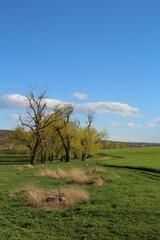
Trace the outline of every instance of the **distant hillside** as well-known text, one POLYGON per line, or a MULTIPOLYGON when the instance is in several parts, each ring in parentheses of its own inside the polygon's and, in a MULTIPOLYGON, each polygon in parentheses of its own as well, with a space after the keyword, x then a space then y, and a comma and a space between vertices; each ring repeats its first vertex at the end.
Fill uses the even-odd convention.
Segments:
POLYGON ((7 138, 8 136, 12 131, 13 130, 0 130, 0 140, 3 140, 7 138))
POLYGON ((138 148, 149 147, 153 147, 160 146, 160 143, 154 143, 138 142, 130 142, 114 141, 103 140, 101 141, 102 147, 102 149, 110 149, 125 148, 138 148))
POLYGON ((127 146, 131 148, 144 147, 149 147, 160 146, 160 143, 153 143, 139 142, 125 142, 111 141, 113 143, 119 143, 129 145, 127 146))

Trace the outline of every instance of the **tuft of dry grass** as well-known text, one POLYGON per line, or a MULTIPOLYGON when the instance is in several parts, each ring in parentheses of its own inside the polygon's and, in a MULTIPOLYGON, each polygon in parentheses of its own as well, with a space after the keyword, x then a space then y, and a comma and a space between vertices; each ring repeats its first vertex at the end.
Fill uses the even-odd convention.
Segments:
POLYGON ((52 209, 56 210, 65 209, 77 202, 83 201, 89 199, 89 195, 85 190, 78 188, 80 187, 76 187, 70 186, 72 187, 62 188, 58 190, 55 190, 51 192, 46 191, 35 188, 25 188, 18 192, 23 193, 25 193, 27 198, 27 201, 26 201, 28 205, 33 207, 38 208, 45 210, 49 210, 52 209))
POLYGON ((17 168, 17 170, 25 170, 34 168, 34 166, 30 164, 26 164, 28 165, 25 165, 21 167, 17 168))
POLYGON ((62 178, 67 177, 67 173, 63 170, 59 168, 55 171, 53 171, 49 169, 46 169, 42 171, 38 174, 37 175, 37 176, 42 177, 58 178, 62 178))
POLYGON ((86 171, 87 176, 89 174, 90 175, 98 173, 106 172, 106 170, 105 169, 100 167, 97 167, 93 169, 88 169, 90 170, 86 171))
POLYGON ((92 176, 96 173, 100 172, 104 172, 105 170, 101 168, 98 168, 92 169, 86 172, 84 170, 77 168, 75 168, 69 171, 70 172, 66 172, 60 168, 55 171, 49 170, 51 169, 46 169, 39 173, 37 176, 42 177, 60 178, 64 178, 65 177, 69 178, 69 181, 73 183, 84 183, 97 185, 101 185, 105 182, 99 177, 92 176))
POLYGON ((94 177, 90 178, 90 180, 88 182, 88 184, 94 184, 92 185, 100 186, 104 184, 104 180, 102 178, 98 177, 94 177))
MULTIPOLYGON (((74 168, 76 169, 72 169, 68 174, 68 176, 71 182, 82 183, 92 184, 95 185, 99 186, 104 184, 104 180, 99 177, 91 176, 89 175, 88 177, 87 173, 80 169, 74 168)), ((92 173, 89 173, 93 175, 93 171, 92 173)))
POLYGON ((68 176, 71 182, 86 182, 88 181, 88 177, 84 171, 81 169, 75 168, 71 170, 68 174, 68 176))

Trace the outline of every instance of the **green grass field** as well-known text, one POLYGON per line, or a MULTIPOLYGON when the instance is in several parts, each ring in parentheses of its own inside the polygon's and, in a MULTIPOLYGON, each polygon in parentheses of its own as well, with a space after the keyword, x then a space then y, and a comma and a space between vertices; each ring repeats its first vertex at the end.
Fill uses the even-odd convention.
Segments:
POLYGON ((111 240, 160 240, 160 147, 152 148, 130 149, 108 150, 103 151, 94 158, 90 159, 85 162, 78 160, 73 160, 69 163, 63 163, 56 161, 52 163, 38 164, 35 168, 21 171, 16 168, 26 164, 30 161, 28 156, 0 155, 0 240, 74 240, 90 240, 94 239, 111 240), (71 184, 64 178, 60 179, 44 178, 37 177, 36 174, 47 168, 54 170, 58 168, 61 168, 67 171, 75 167, 85 169, 95 168, 95 164, 105 168, 106 172, 97 174, 105 180, 105 184, 101 186, 87 185, 83 183, 72 183, 72 185, 77 185, 83 187, 89 192, 90 196, 89 200, 77 203, 68 209, 59 211, 51 210, 45 211, 27 206, 22 196, 18 195, 14 198, 10 196, 10 193, 18 189, 23 189, 26 185, 35 186, 42 189, 55 189, 61 186, 65 187, 71 184), (108 157, 112 158, 106 159, 108 157))

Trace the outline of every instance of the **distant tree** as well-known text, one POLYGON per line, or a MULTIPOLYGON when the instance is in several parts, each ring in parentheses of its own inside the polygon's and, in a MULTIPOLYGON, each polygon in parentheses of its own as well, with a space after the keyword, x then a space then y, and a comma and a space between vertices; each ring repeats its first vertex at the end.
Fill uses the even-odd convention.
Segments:
POLYGON ((34 142, 34 136, 32 132, 28 131, 28 132, 22 127, 19 126, 15 128, 15 130, 10 133, 9 138, 9 139, 11 143, 10 145, 11 149, 14 149, 14 152, 19 153, 25 152, 30 154, 32 151, 33 146, 34 142))
POLYGON ((89 127, 87 127, 80 130, 81 139, 80 144, 81 142, 81 147, 82 161, 85 161, 87 157, 92 155, 98 152, 100 152, 99 151, 101 147, 101 140, 108 137, 108 133, 104 130, 100 132, 98 132, 95 128, 89 127))

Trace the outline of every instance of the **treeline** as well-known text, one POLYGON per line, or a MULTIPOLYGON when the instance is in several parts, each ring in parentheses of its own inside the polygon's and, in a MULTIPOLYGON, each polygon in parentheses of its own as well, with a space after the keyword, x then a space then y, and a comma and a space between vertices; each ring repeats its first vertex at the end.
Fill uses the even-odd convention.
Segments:
POLYGON ((42 162, 48 161, 53 161, 54 158, 60 158, 62 161, 69 162, 71 157, 77 158, 81 156, 82 161, 94 154, 100 151, 101 145, 101 140, 108 137, 108 133, 104 130, 99 132, 91 126, 94 118, 94 113, 90 112, 86 115, 86 119, 87 123, 85 127, 80 127, 80 121, 76 119, 73 115, 74 106, 70 105, 60 106, 56 106, 52 111, 48 113, 47 104, 44 92, 36 97, 34 91, 30 91, 27 97, 28 107, 26 111, 26 117, 24 118, 20 117, 21 126, 19 126, 11 133, 10 138, 10 142, 12 142, 12 147, 17 153, 24 152, 28 153, 32 156, 30 162, 32 165, 36 165, 36 161, 38 156, 40 156, 42 162))
POLYGON ((127 143, 117 142, 105 140, 102 140, 101 143, 101 148, 104 149, 114 149, 129 148, 130 147, 127 143))

